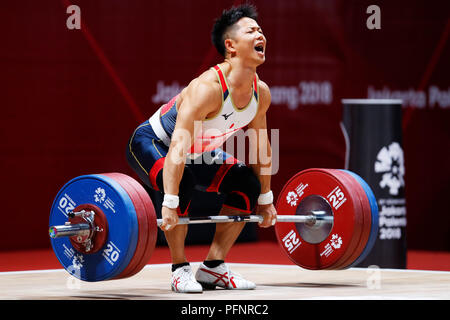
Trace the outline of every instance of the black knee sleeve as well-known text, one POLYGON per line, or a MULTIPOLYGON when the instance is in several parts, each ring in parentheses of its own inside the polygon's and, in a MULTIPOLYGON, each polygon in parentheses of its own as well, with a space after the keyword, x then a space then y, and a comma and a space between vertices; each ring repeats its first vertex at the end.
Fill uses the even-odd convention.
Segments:
MULTIPOLYGON (((180 182, 179 189, 179 208, 180 210, 179 214, 183 215, 187 213, 188 206, 192 198, 195 184, 195 176, 189 168, 185 166, 182 178, 180 182)), ((163 179, 163 170, 159 170, 161 171, 157 174, 156 182, 159 189, 163 192, 164 188, 163 179)))
POLYGON ((252 169, 241 163, 232 166, 225 176, 219 188, 219 191, 225 193, 227 196, 224 205, 234 208, 247 213, 251 213, 255 207, 261 191, 261 185, 259 180, 252 169))

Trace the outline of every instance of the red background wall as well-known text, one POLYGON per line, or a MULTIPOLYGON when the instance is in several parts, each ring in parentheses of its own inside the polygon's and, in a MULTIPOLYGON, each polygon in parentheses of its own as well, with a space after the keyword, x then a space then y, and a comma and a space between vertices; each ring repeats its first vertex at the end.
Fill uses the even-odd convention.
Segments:
MULTIPOLYGON (((0 76, 1 109, 0 144, 2 223, 0 250, 48 247, 48 216, 52 201, 59 189, 70 179, 82 174, 118 171, 134 176, 126 164, 124 149, 133 128, 153 113, 161 103, 155 98, 161 81, 167 86, 182 87, 201 72, 220 61, 210 41, 210 32, 214 18, 234 1, 150 1, 140 0, 18 1, 6 0, 0 4, 0 76), (68 30, 66 7, 72 3, 81 7, 82 30, 68 30)), ((446 203, 450 192, 450 43, 450 6, 448 1, 389 1, 358 1, 268 0, 255 2, 260 14, 260 23, 268 40, 266 63, 258 69, 258 74, 272 89, 274 103, 269 112, 269 128, 280 128, 280 169, 272 181, 275 196, 290 176, 303 169, 311 167, 344 167, 345 144, 339 125, 342 114, 341 98, 367 98, 369 86, 379 90, 423 91, 427 98, 424 105, 417 107, 412 99, 404 104, 403 134, 406 168, 407 234, 409 247, 415 249, 450 250, 450 209, 446 203), (329 84, 332 89, 329 101, 308 100, 311 84, 329 84), (376 3, 381 9, 381 30, 368 30, 366 7, 376 3), (435 86, 443 92, 441 104, 428 102, 430 86, 435 86)), ((262 238, 274 237, 271 230, 260 233, 262 238)))

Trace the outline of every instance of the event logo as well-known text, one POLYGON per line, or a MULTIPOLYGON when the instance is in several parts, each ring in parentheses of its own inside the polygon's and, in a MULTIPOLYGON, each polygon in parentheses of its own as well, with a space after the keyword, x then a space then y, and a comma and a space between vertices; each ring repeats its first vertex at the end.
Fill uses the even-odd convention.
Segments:
POLYGON ((77 270, 80 270, 83 266, 84 259, 82 255, 75 254, 73 258, 72 263, 73 268, 77 270))
POLYGON ((288 193, 286 197, 287 203, 292 206, 296 206, 298 199, 298 197, 296 193, 291 191, 291 192, 288 193))
POLYGON ((320 254, 321 258, 323 256, 328 257, 336 250, 340 249, 343 243, 342 237, 337 234, 333 234, 332 237, 329 242, 325 245, 323 250, 320 254))
POLYGON ((105 190, 102 188, 98 187, 95 191, 94 197, 95 201, 95 202, 99 202, 101 203, 105 200, 106 194, 105 190))
POLYGON ((375 163, 375 169, 374 167, 376 173, 383 173, 382 178, 379 184, 380 188, 389 188, 389 194, 394 195, 398 195, 399 189, 404 186, 404 175, 405 171, 404 164, 404 156, 403 151, 399 143, 393 141, 389 146, 385 146, 378 152, 377 156, 377 160, 375 163))
POLYGON ((331 246, 336 249, 339 249, 341 246, 343 242, 342 243, 342 238, 336 234, 333 234, 331 239, 330 242, 331 246))

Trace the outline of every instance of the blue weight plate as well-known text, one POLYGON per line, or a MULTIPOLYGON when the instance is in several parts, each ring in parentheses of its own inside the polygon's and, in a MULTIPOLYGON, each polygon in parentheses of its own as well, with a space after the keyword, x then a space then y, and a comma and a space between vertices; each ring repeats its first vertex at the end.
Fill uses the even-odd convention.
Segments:
POLYGON ((371 212, 371 228, 369 237, 366 245, 363 251, 357 259, 346 268, 348 268, 356 266, 365 259, 372 249, 375 243, 378 236, 379 222, 379 217, 377 201, 370 187, 365 180, 355 173, 348 170, 341 170, 346 172, 352 176, 360 183, 364 190, 368 198, 370 204, 371 212))
POLYGON ((58 259, 64 268, 75 277, 85 281, 101 281, 111 279, 120 274, 128 265, 134 254, 138 238, 138 223, 135 208, 132 201, 126 191, 114 179, 101 175, 85 175, 73 179, 63 186, 57 195, 52 205, 49 222, 49 226, 62 225, 68 220, 67 214, 80 204, 93 204, 101 208, 108 221, 108 233, 106 241, 102 249, 94 253, 84 254, 74 249, 68 237, 51 239, 53 249, 58 259))

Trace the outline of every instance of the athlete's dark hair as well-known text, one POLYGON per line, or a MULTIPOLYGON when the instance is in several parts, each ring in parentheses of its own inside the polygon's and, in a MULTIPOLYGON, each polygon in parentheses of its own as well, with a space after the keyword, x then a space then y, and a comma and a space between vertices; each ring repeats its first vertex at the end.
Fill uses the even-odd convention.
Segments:
POLYGON ((243 4, 236 7, 234 5, 232 8, 223 11, 221 16, 215 20, 215 22, 211 34, 212 41, 218 52, 223 56, 225 56, 226 51, 224 43, 224 36, 231 26, 232 26, 239 20, 244 17, 248 17, 256 21, 258 16, 256 8, 250 4, 243 4))

